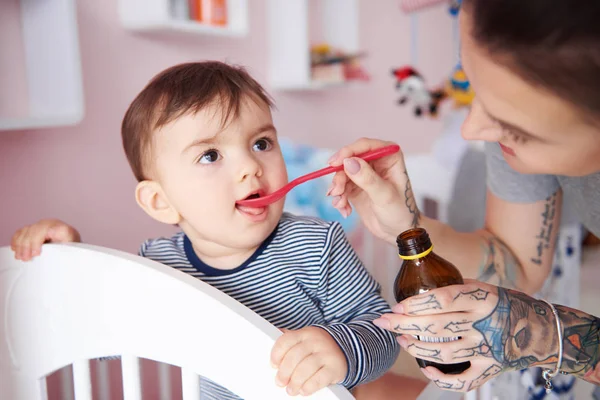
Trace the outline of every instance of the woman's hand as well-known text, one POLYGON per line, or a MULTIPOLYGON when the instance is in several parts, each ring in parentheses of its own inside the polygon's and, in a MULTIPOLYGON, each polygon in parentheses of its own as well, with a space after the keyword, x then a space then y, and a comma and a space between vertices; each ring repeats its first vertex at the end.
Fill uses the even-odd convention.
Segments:
POLYGON ((341 149, 330 158, 330 165, 335 166, 344 163, 344 170, 335 174, 328 195, 333 197, 332 204, 342 215, 347 217, 352 211, 352 206, 358 212, 363 222, 374 235, 391 243, 395 243, 396 236, 401 232, 418 225, 420 220, 420 214, 416 204, 406 169, 402 152, 397 153, 368 163, 353 156, 375 149, 383 147, 393 143, 372 139, 360 139, 354 143, 341 149))
POLYGON ((441 388, 456 391, 471 391, 504 371, 522 369, 532 366, 542 366, 555 369, 558 346, 558 338, 554 316, 547 304, 522 293, 471 280, 466 285, 456 285, 435 289, 404 300, 393 308, 394 314, 386 314, 373 322, 378 326, 402 335, 398 337, 399 344, 414 357, 438 363, 451 364, 468 361, 472 364, 469 369, 459 375, 445 375, 431 365, 421 371, 441 388), (460 338, 450 342, 419 341, 411 335, 441 338, 460 338))

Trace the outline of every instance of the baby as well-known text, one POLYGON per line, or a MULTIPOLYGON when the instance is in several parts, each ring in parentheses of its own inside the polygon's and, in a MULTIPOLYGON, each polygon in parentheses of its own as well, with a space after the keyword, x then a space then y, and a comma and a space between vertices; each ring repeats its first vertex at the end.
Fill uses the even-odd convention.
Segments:
MULTIPOLYGON (((271 361, 277 370, 276 383, 292 394, 309 395, 326 386, 339 383, 349 389, 380 377, 393 365, 400 348, 392 334, 375 326, 372 321, 391 309, 380 294, 380 287, 366 270, 352 248, 339 224, 283 213, 283 199, 266 207, 238 206, 236 201, 270 193, 287 183, 287 174, 271 113, 272 101, 262 87, 244 69, 217 62, 199 62, 174 66, 155 76, 130 105, 122 123, 122 141, 128 161, 138 182, 134 192, 137 203, 149 216, 162 223, 179 226, 182 230, 172 237, 149 240, 142 244, 139 254, 201 279, 244 304, 284 332, 272 348, 271 361)), ((50 241, 79 241, 79 232, 58 220, 43 220, 16 232, 11 244, 17 258, 26 260, 40 253, 42 243, 50 241)), ((223 398, 238 398, 204 377, 201 390, 223 398)))

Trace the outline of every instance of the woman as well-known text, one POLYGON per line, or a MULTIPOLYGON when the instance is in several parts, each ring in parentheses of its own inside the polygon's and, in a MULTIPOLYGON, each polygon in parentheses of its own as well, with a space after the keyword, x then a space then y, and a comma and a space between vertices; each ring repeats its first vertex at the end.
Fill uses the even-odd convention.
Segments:
POLYGON ((600 385, 600 318, 562 306, 552 306, 527 295, 538 292, 550 272, 563 195, 568 196, 587 228, 598 236, 600 231, 600 2, 560 0, 463 0, 460 18, 462 63, 477 96, 462 132, 464 139, 486 141, 488 191, 485 227, 480 232, 460 233, 441 223, 422 216, 416 206, 402 155, 398 154, 368 164, 352 155, 386 145, 383 141, 363 139, 340 150, 329 162, 333 165, 344 164, 344 171, 335 176, 329 194, 335 207, 346 217, 354 208, 372 233, 393 244, 397 234, 412 227, 423 226, 429 233, 438 253, 459 267, 464 277, 482 280, 433 290, 400 303, 393 308, 394 314, 385 315, 375 321, 376 325, 400 334, 398 341, 413 356, 439 362, 452 363, 471 361, 471 368, 459 375, 445 375, 433 367, 422 369, 424 374, 442 388, 457 391, 469 391, 504 372, 537 366, 556 371, 562 342, 562 360, 559 370, 600 385), (460 326, 461 340, 450 342, 419 342, 413 337, 415 326, 426 329, 430 336, 456 336, 453 327, 460 326), (562 328, 559 333, 555 317, 561 321, 562 328))

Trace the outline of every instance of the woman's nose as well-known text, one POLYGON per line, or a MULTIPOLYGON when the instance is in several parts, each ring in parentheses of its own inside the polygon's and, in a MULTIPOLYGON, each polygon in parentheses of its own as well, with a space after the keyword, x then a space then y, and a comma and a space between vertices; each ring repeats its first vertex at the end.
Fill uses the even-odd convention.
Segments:
POLYGON ((466 140, 476 140, 492 142, 496 142, 500 141, 503 135, 502 130, 487 114, 476 100, 474 100, 471 106, 470 112, 462 126, 461 131, 462 137, 466 140))

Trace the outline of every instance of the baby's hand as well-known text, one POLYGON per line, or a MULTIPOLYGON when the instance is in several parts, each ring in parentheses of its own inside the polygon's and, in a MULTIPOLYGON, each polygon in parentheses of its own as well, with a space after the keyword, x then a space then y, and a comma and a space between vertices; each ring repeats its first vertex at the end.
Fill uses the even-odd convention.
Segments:
POLYGON ((76 229, 69 225, 57 219, 44 219, 34 224, 26 226, 18 230, 13 236, 11 240, 11 248, 15 253, 15 258, 23 261, 27 261, 40 254, 42 244, 49 243, 80 242, 80 235, 76 229))
POLYGON ((276 383, 281 387, 287 386, 287 392, 291 395, 301 394, 305 396, 310 395, 325 387, 342 382, 346 377, 348 368, 346 358, 339 346, 329 333, 318 327, 307 327, 296 331, 284 330, 284 334, 276 341, 271 353, 271 361, 275 367, 279 369, 276 378, 276 383))

